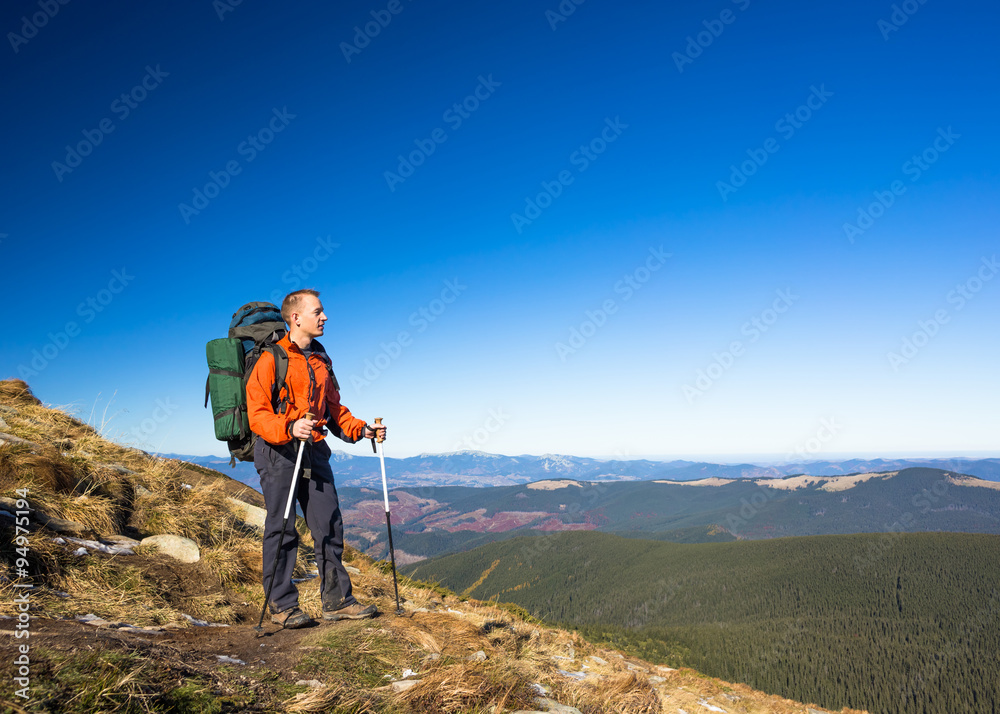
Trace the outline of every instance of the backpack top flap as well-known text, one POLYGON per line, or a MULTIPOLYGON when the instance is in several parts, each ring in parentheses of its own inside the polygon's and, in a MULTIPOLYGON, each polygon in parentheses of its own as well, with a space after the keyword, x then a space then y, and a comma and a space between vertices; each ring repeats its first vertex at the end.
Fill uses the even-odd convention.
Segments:
POLYGON ((267 302, 252 302, 243 306, 233 315, 228 334, 229 338, 237 338, 242 340, 245 354, 249 356, 253 351, 254 346, 268 341, 277 342, 286 334, 286 327, 279 310, 274 304, 267 302))

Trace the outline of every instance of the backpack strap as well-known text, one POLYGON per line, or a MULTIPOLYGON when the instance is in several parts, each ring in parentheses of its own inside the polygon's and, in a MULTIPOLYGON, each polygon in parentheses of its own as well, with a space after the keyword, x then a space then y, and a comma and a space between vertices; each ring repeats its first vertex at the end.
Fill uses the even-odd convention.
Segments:
POLYGON ((263 349, 271 353, 274 363, 274 378, 272 388, 272 406, 276 414, 281 414, 285 413, 289 401, 287 393, 284 397, 279 400, 281 389, 285 388, 289 361, 287 352, 279 344, 273 343, 265 346, 263 349))

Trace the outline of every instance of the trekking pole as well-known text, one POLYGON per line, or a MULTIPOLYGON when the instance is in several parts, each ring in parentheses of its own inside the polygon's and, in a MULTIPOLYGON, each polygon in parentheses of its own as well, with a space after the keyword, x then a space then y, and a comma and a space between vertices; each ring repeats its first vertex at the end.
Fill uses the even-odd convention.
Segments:
MULTIPOLYGON (((279 540, 279 547, 275 555, 271 574, 258 624, 254 629, 258 634, 262 631, 262 623, 268 606, 273 585, 276 574, 278 561, 283 544, 285 531, 295 498, 297 482, 302 460, 303 452, 306 439, 300 441, 288 497, 286 504, 279 540)), ((311 420, 315 416, 311 413, 307 413, 305 418, 311 420)))
MULTIPOLYGON (((373 450, 377 451, 380 461, 384 500, 384 507, 386 518, 388 537, 396 604, 396 615, 403 615, 404 612, 400 604, 393 543, 387 485, 384 457, 382 445, 383 437, 377 437, 372 439, 373 450), (376 449, 376 440, 378 444, 376 449)), ((382 418, 375 418, 376 430, 382 427, 382 418)))

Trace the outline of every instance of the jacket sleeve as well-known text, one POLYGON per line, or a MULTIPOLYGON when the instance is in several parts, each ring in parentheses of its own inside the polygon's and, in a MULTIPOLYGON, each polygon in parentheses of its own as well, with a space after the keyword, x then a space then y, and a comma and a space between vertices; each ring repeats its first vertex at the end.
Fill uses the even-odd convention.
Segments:
POLYGON ((267 442, 276 445, 288 444, 292 439, 287 431, 293 420, 289 411, 284 414, 276 414, 272 406, 271 399, 274 377, 274 358, 269 352, 264 351, 260 356, 247 382, 246 391, 249 423, 251 431, 267 442))
POLYGON ((339 428, 341 439, 349 443, 355 443, 362 439, 366 422, 353 416, 348 408, 340 403, 340 392, 329 383, 326 394, 330 421, 339 428))

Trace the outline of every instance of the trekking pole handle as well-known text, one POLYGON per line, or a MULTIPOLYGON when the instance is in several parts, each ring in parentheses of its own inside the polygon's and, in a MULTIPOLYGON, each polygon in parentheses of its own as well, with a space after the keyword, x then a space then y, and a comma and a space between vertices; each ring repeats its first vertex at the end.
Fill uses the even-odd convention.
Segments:
MULTIPOLYGON (((316 417, 315 416, 312 412, 307 412, 304 416, 303 418, 307 420, 312 420, 316 417)), ((306 441, 308 439, 302 439, 302 441, 306 441)))
MULTIPOLYGON (((373 450, 373 453, 378 453, 376 445, 376 439, 378 436, 378 428, 382 428, 382 418, 375 418, 375 427, 369 427, 375 432, 376 436, 372 437, 371 441, 373 450)), ((384 441, 384 438, 378 438, 379 443, 380 442, 384 441)))
POLYGON ((384 429, 382 423, 382 419, 381 417, 375 418, 375 422, 376 440, 380 443, 384 441, 384 435, 379 434, 379 429, 384 429))

